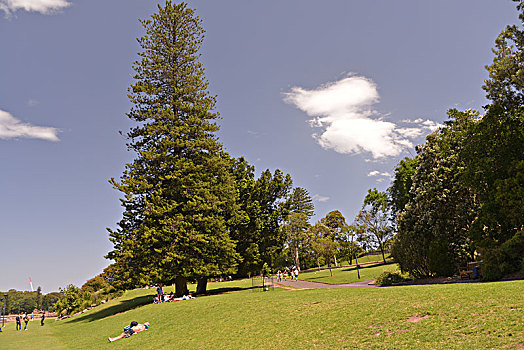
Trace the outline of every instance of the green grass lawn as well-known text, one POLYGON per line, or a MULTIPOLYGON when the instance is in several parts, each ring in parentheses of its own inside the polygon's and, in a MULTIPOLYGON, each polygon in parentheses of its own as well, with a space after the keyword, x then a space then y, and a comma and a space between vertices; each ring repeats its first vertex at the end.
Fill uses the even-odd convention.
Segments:
MULTIPOLYGON (((367 255, 359 258, 358 259, 359 264, 362 264, 372 262, 383 262, 381 253, 377 255, 375 254, 371 255, 367 255)), ((338 261, 339 265, 346 265, 344 266, 350 265, 349 261, 347 260, 340 260, 338 261)), ((385 255, 386 261, 391 261, 392 257, 388 254, 385 255)), ((351 263, 356 265, 355 259, 353 259, 351 263)))
POLYGON ((16 332, 14 323, 10 323, 0 335, 0 349, 37 348, 46 349, 245 349, 308 349, 312 348, 341 349, 518 349, 524 347, 524 300, 524 281, 392 287, 361 289, 276 290, 267 292, 252 292, 250 280, 209 284, 210 290, 217 290, 225 293, 175 303, 153 304, 148 302, 154 290, 136 290, 128 292, 122 297, 75 318, 61 321, 48 321, 45 327, 39 327, 37 320, 30 324, 29 330, 16 332), (149 331, 109 344, 106 337, 118 335, 131 320, 141 322, 150 321, 152 326, 149 331))
MULTIPOLYGON (((299 274, 299 279, 316 282, 337 284, 344 283, 350 283, 359 281, 356 267, 349 267, 343 268, 332 269, 333 276, 332 277, 328 268, 320 271, 316 270, 305 272, 299 274)), ((398 264, 392 264, 365 265, 360 267, 360 280, 368 280, 376 278, 384 271, 399 271, 398 264)))

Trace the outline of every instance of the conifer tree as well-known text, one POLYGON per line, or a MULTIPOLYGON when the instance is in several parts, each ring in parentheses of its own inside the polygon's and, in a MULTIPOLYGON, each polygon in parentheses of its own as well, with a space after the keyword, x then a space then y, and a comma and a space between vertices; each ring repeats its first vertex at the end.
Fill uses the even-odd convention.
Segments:
POLYGON ((229 162, 215 133, 220 129, 215 121, 220 117, 215 109, 215 97, 209 94, 199 51, 204 35, 200 20, 186 4, 174 4, 167 0, 150 19, 140 21, 145 30, 145 35, 137 39, 141 47, 140 60, 134 63, 135 83, 131 85, 128 95, 133 106, 127 116, 137 124, 128 133, 128 149, 137 153, 134 162, 128 163, 119 183, 113 178, 109 182, 125 196, 121 200, 124 212, 116 230, 109 230, 114 249, 106 256, 115 260, 118 280, 127 288, 148 283, 176 283, 176 295, 187 293, 186 280, 199 280, 199 292, 205 292, 207 277, 219 275, 235 266, 239 256, 235 250, 235 242, 229 237, 227 218, 234 217, 236 198, 235 184, 229 169, 229 162))

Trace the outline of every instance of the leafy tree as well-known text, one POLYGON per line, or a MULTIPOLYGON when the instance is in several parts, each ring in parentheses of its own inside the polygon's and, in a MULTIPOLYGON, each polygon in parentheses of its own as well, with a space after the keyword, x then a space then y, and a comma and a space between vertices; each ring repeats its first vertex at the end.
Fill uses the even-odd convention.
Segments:
POLYGON ((285 233, 286 239, 292 255, 292 260, 295 266, 300 269, 299 253, 301 249, 304 245, 307 238, 306 234, 310 224, 309 224, 307 216, 302 213, 298 212, 291 212, 287 218, 282 228, 285 233))
POLYGON ((485 68, 489 71, 489 78, 483 87, 487 93, 486 97, 493 102, 485 107, 488 111, 474 126, 468 143, 460 154, 466 164, 463 179, 464 183, 471 188, 479 204, 479 210, 469 232, 470 237, 476 244, 476 248, 482 253, 484 262, 482 269, 487 279, 498 279, 508 273, 519 271, 522 265, 522 259, 511 258, 515 254, 507 254, 508 249, 521 240, 524 227, 524 140, 524 33, 522 25, 524 21, 524 3, 518 0, 517 5, 521 25, 509 25, 500 34, 495 42, 493 63, 485 68))
POLYGON ((96 292, 104 288, 106 288, 110 287, 110 285, 108 281, 104 278, 102 274, 100 274, 88 280, 82 285, 81 289, 83 292, 92 293, 96 292))
POLYGON ((80 308, 81 304, 81 289, 71 284, 64 289, 59 289, 62 296, 57 302, 55 306, 58 314, 62 314, 64 312, 69 315, 76 311, 80 308))
POLYGON ((310 226, 309 221, 314 214, 314 205, 312 199, 307 190, 297 186, 293 191, 290 197, 290 213, 285 222, 282 228, 285 232, 287 244, 290 248, 294 265, 300 270, 300 252, 307 238, 306 235, 307 230, 310 226))
POLYGON ((392 254, 403 270, 418 278, 427 277, 435 274, 448 275, 455 273, 456 268, 472 258, 474 248, 468 236, 469 229, 477 212, 477 206, 474 195, 464 183, 460 175, 464 169, 464 163, 459 154, 469 141, 469 133, 478 119, 478 113, 472 111, 460 112, 455 109, 448 112, 450 119, 443 127, 428 136, 424 145, 417 148, 418 166, 412 178, 411 197, 398 219, 398 232, 392 248, 392 254), (442 260, 448 264, 442 265, 442 260))
MULTIPOLYGON (((486 97, 491 100, 495 104, 509 111, 516 109, 524 104, 524 31, 521 25, 508 25, 499 35, 495 42, 495 46, 492 50, 495 56, 492 64, 485 66, 489 73, 489 79, 485 80, 485 84, 483 88, 487 93, 486 97)), ((524 3, 519 0, 517 6, 519 13, 519 19, 524 23, 524 3)))
POLYGON ((327 227, 330 231, 330 235, 333 240, 337 240, 345 226, 347 225, 344 217, 339 210, 335 210, 328 213, 325 217, 321 219, 321 223, 327 227))
MULTIPOLYGON (((337 242, 337 247, 339 246, 338 242, 342 240, 343 232, 344 229, 347 225, 344 217, 339 210, 335 210, 328 213, 325 217, 321 219, 321 223, 327 227, 330 232, 329 237, 332 241, 337 242)), ((336 250, 333 256, 335 264, 337 266, 336 256, 337 252, 336 250)), ((331 261, 331 257, 326 261, 330 267, 331 261)))
POLYGON ((342 229, 341 234, 341 238, 339 242, 340 248, 340 253, 346 258, 350 265, 352 264, 353 256, 359 253, 362 249, 357 242, 359 237, 363 234, 362 230, 360 226, 356 224, 351 225, 347 225, 342 229))
POLYGON ((418 166, 418 157, 410 158, 406 157, 398 163, 395 169, 394 176, 391 186, 387 190, 389 198, 391 210, 395 219, 401 213, 408 202, 413 199, 413 194, 410 190, 412 186, 412 179, 416 169, 418 166))
POLYGON ((36 307, 37 309, 41 309, 43 299, 42 290, 40 286, 38 286, 36 292, 36 307))
POLYGON ((242 260, 238 267, 238 274, 242 276, 259 272, 264 262, 268 262, 271 267, 284 248, 285 234, 279 228, 289 211, 288 195, 292 185, 291 177, 278 169, 272 174, 269 170, 265 170, 257 180, 254 174, 255 168, 242 157, 238 159, 231 159, 231 170, 237 187, 238 195, 237 205, 239 209, 236 213, 235 217, 230 220, 230 235, 237 243, 236 249, 242 260))
POLYGON ((230 172, 230 163, 215 135, 219 128, 215 122, 219 116, 214 110, 216 98, 209 95, 202 65, 199 61, 199 51, 204 32, 199 19, 185 3, 175 4, 168 0, 163 7, 158 5, 158 12, 142 22, 146 34, 138 40, 143 52, 139 53, 141 60, 134 63, 136 81, 129 90, 129 97, 133 106, 127 116, 138 124, 128 132, 128 148, 137 154, 134 162, 127 165, 119 183, 113 179, 109 182, 125 196, 121 200, 124 209, 123 218, 118 224, 118 229, 109 231, 114 248, 106 257, 115 260, 117 276, 124 288, 151 283, 176 284, 176 295, 187 294, 187 280, 199 280, 198 292, 204 292, 207 278, 235 266, 239 258, 234 242, 229 235, 227 218, 233 217, 236 204, 236 188, 230 172))
POLYGON ((317 258, 317 264, 320 271, 320 259, 322 258, 326 260, 332 277, 332 267, 330 262, 332 257, 338 252, 339 245, 333 238, 332 232, 329 227, 328 227, 321 222, 318 222, 310 228, 310 242, 312 249, 315 254, 317 258))
POLYGON ((385 256, 385 242, 393 237, 394 232, 390 218, 389 205, 387 195, 385 192, 379 192, 375 187, 371 190, 368 190, 368 194, 366 195, 362 209, 357 216, 355 222, 360 227, 362 234, 369 237, 370 242, 381 251, 384 264, 386 263, 385 256))
MULTIPOLYGON (((399 231, 393 247, 393 254, 404 270, 409 271, 416 277, 434 274, 441 275, 452 273, 457 265, 473 258, 473 251, 481 252, 484 262, 482 269, 486 279, 499 279, 505 274, 520 270, 522 266, 521 252, 524 210, 524 160, 522 150, 524 146, 524 69, 524 31, 521 26, 511 25, 504 29, 495 42, 493 63, 486 67, 490 75, 483 87, 492 103, 486 107, 486 114, 481 117, 472 111, 460 112, 453 110, 449 112, 451 119, 442 130, 430 135, 416 157, 416 169, 411 178, 412 184, 405 207, 397 206, 402 212, 399 217, 399 231)), ((518 17, 524 22, 524 3, 517 1, 518 17)), ((406 197, 398 195, 407 191, 390 191, 393 200, 406 197)), ((408 183, 396 174, 399 183, 408 183)))

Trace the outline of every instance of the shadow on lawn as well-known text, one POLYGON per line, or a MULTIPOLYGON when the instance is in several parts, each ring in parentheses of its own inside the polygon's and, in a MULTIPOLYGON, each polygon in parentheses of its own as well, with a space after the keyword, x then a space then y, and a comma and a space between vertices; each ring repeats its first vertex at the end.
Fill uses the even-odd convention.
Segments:
MULTIPOLYGON (((105 318, 120 313, 131 310, 144 305, 152 304, 152 298, 157 294, 149 294, 151 295, 140 296, 130 299, 120 301, 116 304, 98 311, 95 308, 92 312, 85 314, 76 316, 76 317, 68 319, 64 322, 69 322, 73 323, 78 322, 91 322, 105 318)), ((223 288, 210 289, 206 295, 215 295, 244 290, 250 290, 258 287, 249 287, 245 288, 237 287, 223 287, 223 288)))
MULTIPOLYGON (((392 261, 388 261, 384 264, 385 263, 371 264, 365 264, 367 265, 361 264, 360 266, 360 270, 362 270, 380 266, 384 266, 394 264, 396 263, 392 261)), ((351 266, 353 267, 343 268, 342 271, 356 271, 356 266, 351 266)))
MULTIPOLYGON (((372 268, 380 266, 385 266, 393 264, 395 264, 395 262, 390 261, 392 262, 387 261, 385 265, 384 263, 374 264, 360 265, 360 270, 363 270, 372 268)), ((335 275, 337 271, 345 271, 343 272, 355 271, 357 270, 356 266, 351 266, 353 267, 341 268, 333 268, 333 272, 335 275)), ((307 277, 306 281, 312 281, 321 279, 322 280, 326 278, 326 276, 319 276, 315 277, 307 277)), ((324 269, 327 270, 329 269, 324 269)))
POLYGON ((152 298, 155 294, 150 294, 152 295, 141 296, 131 299, 124 300, 120 301, 116 304, 107 308, 97 311, 95 309, 91 312, 83 315, 79 315, 66 321, 71 323, 78 322, 92 322, 101 319, 136 308, 144 305, 152 303, 152 298))
MULTIPOLYGON (((230 292, 243 291, 254 290, 263 288, 262 287, 262 285, 255 285, 257 286, 241 287, 227 287, 219 288, 208 290, 206 295, 212 295, 225 294, 230 292)), ((266 285, 270 285, 268 281, 266 285)))

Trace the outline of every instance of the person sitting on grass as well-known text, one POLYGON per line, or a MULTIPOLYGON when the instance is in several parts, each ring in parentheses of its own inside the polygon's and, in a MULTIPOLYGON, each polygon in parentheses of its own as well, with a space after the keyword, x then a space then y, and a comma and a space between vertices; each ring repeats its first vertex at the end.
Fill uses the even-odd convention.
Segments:
POLYGON ((129 337, 135 333, 139 333, 146 330, 150 328, 150 325, 147 321, 143 324, 139 324, 135 321, 134 321, 129 324, 131 325, 124 328, 124 332, 118 336, 113 338, 109 337, 108 338, 109 342, 113 342, 120 339, 129 337))

